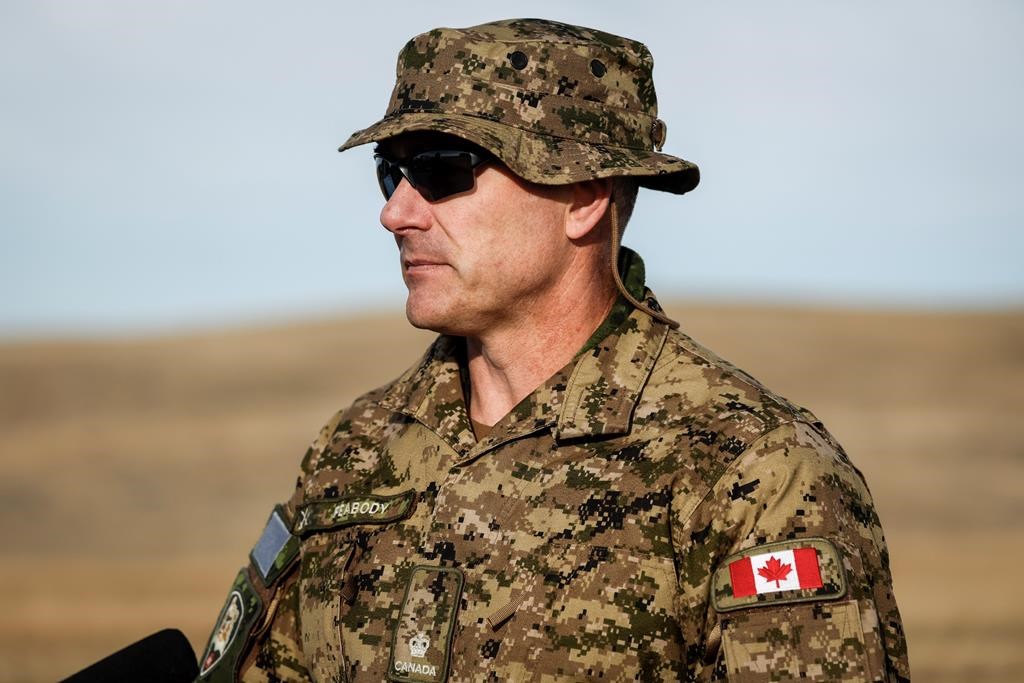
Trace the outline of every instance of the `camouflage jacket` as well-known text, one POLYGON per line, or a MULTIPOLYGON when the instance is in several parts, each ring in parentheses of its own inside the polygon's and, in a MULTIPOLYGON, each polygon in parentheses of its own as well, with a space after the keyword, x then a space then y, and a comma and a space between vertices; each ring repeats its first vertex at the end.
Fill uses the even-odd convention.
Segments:
POLYGON ((225 612, 235 602, 233 621, 218 625, 232 657, 206 653, 214 667, 199 680, 432 681, 640 681, 908 680, 905 638, 892 591, 886 544, 865 481, 819 421, 685 336, 635 310, 620 326, 534 391, 478 442, 466 411, 460 367, 463 340, 441 336, 414 367, 389 385, 366 394, 331 420, 305 455, 295 495, 273 515, 248 569, 240 573, 225 612))

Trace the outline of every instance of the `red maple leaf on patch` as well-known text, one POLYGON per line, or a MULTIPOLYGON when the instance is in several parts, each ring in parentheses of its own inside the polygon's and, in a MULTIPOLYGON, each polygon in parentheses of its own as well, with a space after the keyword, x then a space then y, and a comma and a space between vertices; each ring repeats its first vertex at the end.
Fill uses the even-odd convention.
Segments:
POLYGON ((774 581, 776 584, 776 588, 780 588, 780 581, 785 580, 793 568, 787 563, 783 563, 773 556, 768 559, 765 565, 757 570, 759 575, 763 577, 766 581, 774 581))

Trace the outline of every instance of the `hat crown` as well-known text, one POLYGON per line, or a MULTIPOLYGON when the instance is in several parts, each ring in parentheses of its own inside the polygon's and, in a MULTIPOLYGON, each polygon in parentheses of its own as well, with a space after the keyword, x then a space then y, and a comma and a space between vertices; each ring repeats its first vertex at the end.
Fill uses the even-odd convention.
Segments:
POLYGON ((643 43, 597 30, 540 19, 510 19, 462 29, 438 28, 415 37, 404 46, 398 58, 396 83, 384 118, 352 134, 339 150, 414 132, 435 131, 465 139, 488 150, 516 175, 530 182, 552 185, 631 175, 642 187, 681 194, 692 190, 699 182, 699 169, 690 161, 661 152, 667 128, 657 117, 657 101, 653 81, 653 57, 643 43))
POLYGON ((539 19, 510 19, 462 29, 438 28, 415 37, 400 51, 396 72, 397 78, 385 118, 411 113, 452 114, 475 116, 534 133, 591 143, 649 151, 660 142, 652 55, 643 43, 593 29, 539 19))

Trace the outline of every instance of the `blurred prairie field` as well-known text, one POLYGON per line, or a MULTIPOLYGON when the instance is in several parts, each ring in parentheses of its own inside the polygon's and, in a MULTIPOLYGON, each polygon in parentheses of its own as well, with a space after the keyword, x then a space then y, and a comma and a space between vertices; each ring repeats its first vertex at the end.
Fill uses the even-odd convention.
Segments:
MULTIPOLYGON (((282 327, 133 340, 0 343, 0 653, 0 682, 52 681, 162 627, 179 627, 201 649, 238 567, 243 564, 273 504, 288 497, 304 450, 328 416, 362 392, 389 380, 416 359, 433 335, 413 330, 399 317, 365 317, 282 327)), ((1024 670, 1024 593, 1020 588, 1024 546, 1024 313, 905 313, 679 305, 668 306, 690 335, 822 418, 869 480, 890 546, 897 598, 903 611, 915 680, 925 681, 1012 681, 1024 670)))

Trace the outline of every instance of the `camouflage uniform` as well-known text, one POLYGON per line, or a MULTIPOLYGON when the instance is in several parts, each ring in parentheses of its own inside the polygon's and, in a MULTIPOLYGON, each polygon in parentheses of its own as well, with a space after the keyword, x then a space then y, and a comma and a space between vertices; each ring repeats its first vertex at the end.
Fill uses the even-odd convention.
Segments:
MULTIPOLYGON (((420 361, 395 381, 363 396, 326 425, 305 456, 294 496, 273 514, 248 566, 237 578, 214 633, 222 634, 200 680, 430 681, 879 680, 909 680, 905 640, 892 592, 886 545, 866 485, 839 445, 812 414, 780 397, 648 311, 661 312, 652 294, 643 287, 642 262, 626 249, 620 261, 628 291, 644 305, 638 309, 623 299, 576 357, 521 402, 480 441, 474 435, 464 398, 467 376, 464 340, 441 335, 420 361)), ((578 164, 527 163, 533 179, 557 174, 560 182, 663 165, 642 183, 682 193, 697 183, 693 164, 635 150, 612 157, 588 148, 578 164)), ((446 48, 462 63, 488 68, 487 54, 522 64, 506 47, 468 50, 447 28, 416 38, 402 52, 392 114, 413 100, 428 111, 445 93, 419 97, 402 71, 429 72, 446 48)), ((469 28, 465 34, 546 31, 645 53, 637 43, 575 27, 530 20, 469 28)), ((405 131, 396 113, 351 145, 405 131)), ((495 127, 500 138, 485 147, 510 155, 507 133, 495 127)), ((598 76, 623 65, 611 52, 598 76)), ((526 62, 534 61, 549 45, 539 38, 526 62)), ((459 134, 482 145, 485 134, 466 128, 459 134)), ((646 118, 647 142, 662 127, 646 118)), ((571 136, 554 143, 563 151, 576 144, 571 136)), ((441 130, 438 117, 414 124, 441 130)))

